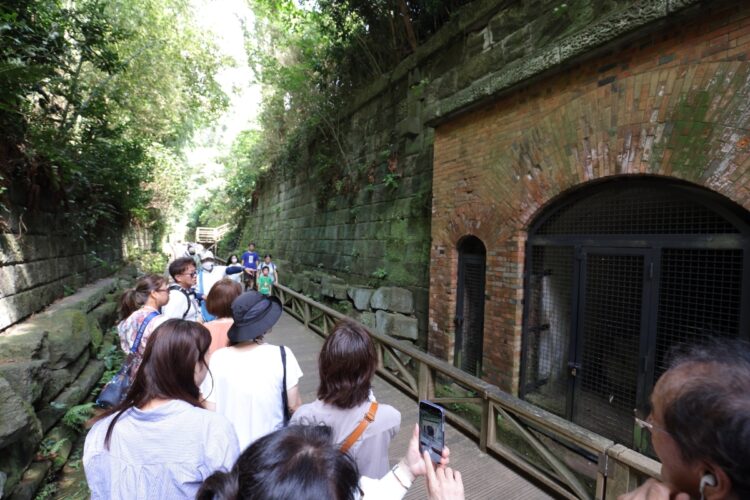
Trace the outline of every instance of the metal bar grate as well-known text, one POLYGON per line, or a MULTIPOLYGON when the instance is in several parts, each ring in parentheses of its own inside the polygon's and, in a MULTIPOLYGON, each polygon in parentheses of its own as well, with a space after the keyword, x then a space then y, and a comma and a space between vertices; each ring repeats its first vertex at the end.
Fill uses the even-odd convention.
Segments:
POLYGON ((619 180, 580 190, 542 215, 532 227, 528 240, 521 392, 527 400, 620 443, 646 447, 632 425, 632 408, 645 409, 656 379, 665 371, 668 351, 677 344, 704 342, 711 337, 748 335, 748 315, 741 306, 748 301, 748 262, 750 217, 711 192, 655 179, 619 180))
POLYGON ((639 344, 642 320, 644 255, 623 255, 589 254, 586 259, 585 296, 582 332, 582 351, 580 355, 580 380, 574 397, 575 405, 573 421, 596 432, 628 445, 632 443, 632 411, 636 404, 639 344))
POLYGON ((659 186, 629 186, 616 191, 604 190, 561 208, 545 221, 537 230, 539 235, 594 234, 715 234, 738 233, 738 229, 719 214, 678 192, 666 191, 659 186))
POLYGON ((663 249, 661 260, 661 273, 656 340, 655 380, 666 370, 665 357, 670 347, 676 344, 703 342, 712 336, 736 337, 740 330, 741 299, 743 268, 743 250, 703 249, 663 249))
POLYGON ((574 261, 574 251, 572 247, 535 246, 532 250, 531 274, 526 299, 529 303, 524 357, 525 367, 523 385, 525 398, 531 402, 561 416, 566 416, 566 395, 568 383, 568 351, 571 339, 572 301, 571 293, 574 261))
POLYGON ((463 259, 463 286, 462 290, 463 296, 463 330, 461 338, 461 369, 475 375, 481 375, 481 370, 483 350, 484 306, 485 272, 484 255, 465 255, 463 259))

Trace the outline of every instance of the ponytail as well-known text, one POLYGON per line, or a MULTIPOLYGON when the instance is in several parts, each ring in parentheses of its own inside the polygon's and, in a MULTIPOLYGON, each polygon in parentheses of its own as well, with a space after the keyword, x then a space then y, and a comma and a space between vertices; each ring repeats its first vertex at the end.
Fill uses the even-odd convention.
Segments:
POLYGON ((143 305, 138 302, 138 293, 135 288, 129 288, 121 296, 119 305, 120 317, 120 321, 121 321, 127 318, 143 305))
POLYGON ((149 298, 150 293, 157 290, 166 284, 166 279, 162 276, 154 274, 149 274, 140 278, 137 282, 134 288, 130 288, 124 292, 120 299, 119 307, 120 313, 120 321, 126 319, 134 312, 143 306, 149 298))
POLYGON ((219 471, 215 472, 205 480, 196 495, 196 500, 237 500, 239 492, 239 469, 237 464, 227 473, 219 471))

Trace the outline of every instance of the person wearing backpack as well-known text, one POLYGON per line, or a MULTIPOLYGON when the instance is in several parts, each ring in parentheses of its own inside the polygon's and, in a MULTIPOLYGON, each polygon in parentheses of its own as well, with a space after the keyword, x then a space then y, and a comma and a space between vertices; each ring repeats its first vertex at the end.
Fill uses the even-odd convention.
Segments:
POLYGON ((201 312, 199 302, 203 298, 196 294, 194 287, 197 282, 197 275, 195 263, 191 257, 184 257, 175 260, 169 266, 169 272, 174 282, 169 288, 169 300, 167 304, 162 307, 162 313, 165 318, 169 318, 182 319, 190 321, 202 322, 201 312))

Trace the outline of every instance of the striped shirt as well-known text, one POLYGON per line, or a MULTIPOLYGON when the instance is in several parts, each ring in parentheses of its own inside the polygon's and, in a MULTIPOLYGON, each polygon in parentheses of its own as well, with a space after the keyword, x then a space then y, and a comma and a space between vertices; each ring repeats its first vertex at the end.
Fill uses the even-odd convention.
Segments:
POLYGON ((110 416, 96 423, 88 433, 84 447, 83 464, 92 499, 156 499, 160 500, 194 498, 202 482, 216 470, 227 471, 233 466, 239 454, 237 438, 232 426, 226 418, 221 415, 201 408, 197 408, 181 400, 172 400, 156 408, 145 411, 134 408, 127 410, 118 420, 113 429, 109 451, 105 448, 104 441, 108 426, 114 416, 110 416))

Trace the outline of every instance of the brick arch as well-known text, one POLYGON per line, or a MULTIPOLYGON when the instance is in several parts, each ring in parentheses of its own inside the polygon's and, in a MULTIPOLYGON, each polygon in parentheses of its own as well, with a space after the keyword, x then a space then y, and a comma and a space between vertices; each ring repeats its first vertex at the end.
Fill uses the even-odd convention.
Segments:
POLYGON ((488 291, 491 297, 485 316, 485 354, 489 359, 486 378, 507 390, 516 391, 520 357, 525 239, 530 224, 547 207, 578 188, 620 176, 649 176, 680 179, 719 194, 750 211, 750 62, 750 39, 739 26, 714 24, 683 31, 666 32, 645 43, 635 44, 510 93, 489 105, 440 125, 436 128, 434 154, 429 349, 447 358, 451 341, 454 276, 445 270, 454 268, 455 243, 465 234, 476 234, 487 245, 488 291))
MULTIPOLYGON (((480 199, 491 191, 507 193, 512 185, 522 195, 517 198, 516 215, 509 213, 517 228, 525 226, 541 208, 554 198, 582 184, 616 175, 655 175, 682 179, 717 192, 750 210, 750 77, 750 63, 736 61, 681 64, 666 68, 659 67, 636 74, 624 75, 609 85, 588 88, 574 97, 565 92, 556 98, 564 103, 543 113, 537 112, 527 118, 528 125, 517 130, 499 130, 487 156, 497 158, 490 175, 479 178, 480 199), (729 82, 722 87, 716 81, 729 82)), ((504 107, 499 105, 492 108, 501 115, 504 107)), ((466 145, 468 151, 478 145, 466 145)))
POLYGON ((527 214, 528 218, 522 218, 518 221, 522 224, 515 230, 525 237, 540 218, 555 211, 558 206, 566 202, 572 197, 591 190, 602 184, 619 181, 617 179, 630 180, 635 179, 661 181, 678 181, 680 185, 692 187, 705 192, 707 196, 713 195, 716 203, 725 204, 727 208, 732 207, 739 210, 743 210, 750 214, 749 210, 719 191, 714 190, 704 184, 699 184, 668 176, 656 174, 621 174, 592 180, 578 184, 549 198, 544 204, 536 208, 536 210, 527 214))

